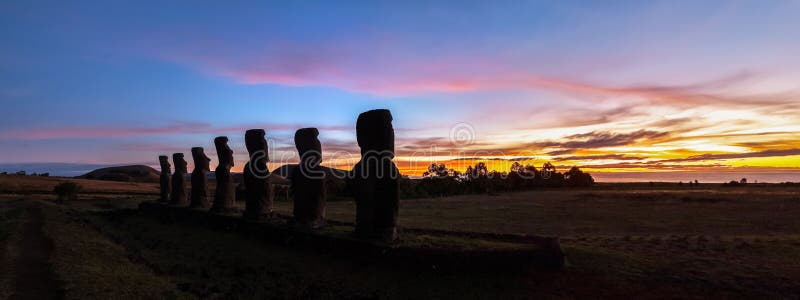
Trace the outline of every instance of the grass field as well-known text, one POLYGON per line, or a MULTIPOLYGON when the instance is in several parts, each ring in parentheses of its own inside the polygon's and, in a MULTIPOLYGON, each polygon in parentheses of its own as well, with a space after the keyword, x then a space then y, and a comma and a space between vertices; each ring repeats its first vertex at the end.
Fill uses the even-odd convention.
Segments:
MULTIPOLYGON (((558 272, 535 271, 523 273, 452 273, 429 270, 422 271, 364 259, 307 252, 266 243, 232 233, 159 222, 139 216, 112 219, 94 212, 121 207, 135 207, 137 202, 156 198, 156 185, 81 181, 87 191, 76 204, 51 205, 52 196, 44 193, 61 179, 27 178, 14 184, 15 178, 0 176, 2 224, 0 239, 4 263, 13 259, 6 249, 14 249, 16 224, 31 217, 22 208, 31 205, 42 209, 44 236, 53 242, 52 274, 66 298, 223 298, 531 298, 798 298, 800 293, 800 188, 772 185, 729 187, 708 184, 697 187, 650 187, 639 185, 605 185, 583 190, 541 190, 495 195, 477 195, 401 201, 400 223, 406 227, 505 233, 521 233, 560 236, 569 266, 558 272)), ((351 201, 328 203, 327 218, 352 222, 355 206, 351 201)), ((290 213, 291 202, 276 202, 277 211, 290 213)), ((14 282, 14 270, 5 270, 1 282, 14 282)), ((14 294, 12 285, 4 284, 0 296, 14 294)))

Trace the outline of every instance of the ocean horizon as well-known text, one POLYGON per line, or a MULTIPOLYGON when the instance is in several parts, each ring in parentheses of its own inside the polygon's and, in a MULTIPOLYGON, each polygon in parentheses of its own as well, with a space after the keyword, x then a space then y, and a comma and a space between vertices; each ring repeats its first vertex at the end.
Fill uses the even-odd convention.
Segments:
POLYGON ((730 171, 728 172, 613 172, 590 172, 594 178, 596 182, 687 182, 696 180, 701 183, 724 183, 734 180, 738 181, 745 177, 748 182, 772 183, 791 182, 800 182, 800 171, 778 171, 742 172, 730 171))

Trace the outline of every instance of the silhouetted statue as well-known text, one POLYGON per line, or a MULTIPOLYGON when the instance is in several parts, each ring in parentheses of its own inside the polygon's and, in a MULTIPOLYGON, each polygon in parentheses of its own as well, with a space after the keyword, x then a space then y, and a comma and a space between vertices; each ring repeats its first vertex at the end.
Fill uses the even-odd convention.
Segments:
POLYGON ((233 152, 227 144, 228 142, 228 138, 224 136, 219 137, 215 138, 214 142, 218 156, 218 160, 219 164, 215 170, 216 184, 215 197, 210 211, 217 213, 227 213, 235 210, 235 186, 229 169, 234 166, 233 156, 233 152))
POLYGON ((397 238, 396 224, 399 200, 398 185, 399 172, 392 160, 394 156, 394 131, 392 125, 392 116, 389 110, 370 110, 359 115, 357 122, 357 140, 362 154, 361 161, 354 166, 351 175, 351 182, 357 206, 355 234, 360 237, 390 241, 397 238))
POLYGON ((266 164, 269 160, 267 149, 267 143, 265 139, 265 131, 262 129, 251 129, 246 131, 245 136, 245 142, 250 158, 244 169, 243 177, 246 190, 245 198, 246 200, 246 205, 244 213, 244 218, 250 220, 261 220, 269 216, 272 212, 273 199, 272 198, 271 185, 269 181, 269 177, 270 173, 266 164))
POLYGON ((173 162, 175 165, 175 171, 172 177, 172 189, 170 197, 170 204, 177 206, 186 206, 189 204, 186 191, 186 176, 188 172, 187 169, 187 163, 184 159, 183 153, 173 153, 173 162))
POLYGON ((208 208, 209 206, 207 186, 208 184, 208 178, 207 173, 211 170, 209 165, 210 159, 206 156, 202 147, 193 147, 191 150, 194 163, 194 169, 191 176, 191 200, 190 207, 195 208, 208 208))
POLYGON ((169 203, 170 199, 171 187, 171 166, 166 155, 159 156, 159 160, 161 168, 160 179, 160 202, 169 203))
POLYGON ((324 226, 324 222, 326 203, 325 173, 321 165, 322 157, 321 150, 321 144, 317 137, 319 133, 317 128, 304 128, 296 131, 294 139, 300 158, 300 162, 298 166, 291 174, 291 189, 294 203, 293 212, 295 224, 305 227, 318 228, 324 226))

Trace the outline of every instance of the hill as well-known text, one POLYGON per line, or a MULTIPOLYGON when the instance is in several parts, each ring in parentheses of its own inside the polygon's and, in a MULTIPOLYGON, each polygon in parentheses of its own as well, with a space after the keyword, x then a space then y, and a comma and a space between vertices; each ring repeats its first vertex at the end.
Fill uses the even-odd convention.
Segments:
POLYGON ((113 181, 128 182, 158 182, 159 178, 160 172, 148 166, 142 165, 131 165, 127 166, 122 166, 110 167, 98 169, 77 177, 83 179, 89 179, 113 181))

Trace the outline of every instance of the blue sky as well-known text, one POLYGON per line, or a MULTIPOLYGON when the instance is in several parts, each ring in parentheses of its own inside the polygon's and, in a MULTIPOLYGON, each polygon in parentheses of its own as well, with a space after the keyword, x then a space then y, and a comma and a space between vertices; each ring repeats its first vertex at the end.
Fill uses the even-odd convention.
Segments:
POLYGON ((531 1, 385 2, 381 1, 325 2, 300 1, 247 3, 115 1, 95 2, 3 1, 0 12, 0 163, 43 162, 110 164, 143 163, 155 165, 157 156, 204 145, 213 156, 212 139, 218 135, 229 135, 238 161, 247 160, 242 139, 245 128, 266 128, 275 150, 287 158, 293 155, 291 136, 297 127, 319 126, 324 148, 333 151, 356 151, 354 125, 358 113, 377 107, 393 110, 398 139, 398 163, 411 174, 418 169, 407 164, 416 148, 436 149, 418 158, 426 162, 451 160, 455 151, 493 151, 490 157, 536 156, 535 165, 547 159, 604 171, 620 171, 699 170, 719 168, 776 168, 782 171, 798 169, 797 143, 800 127, 797 84, 800 70, 800 1, 531 1), (450 140, 451 129, 462 122, 470 125, 475 143, 459 146, 450 140), (764 156, 764 150, 785 150, 776 156, 764 156), (687 159, 709 154, 712 160, 687 159), (608 138, 624 141, 617 143, 601 143, 608 138), (653 134, 635 134, 643 129, 653 134))

